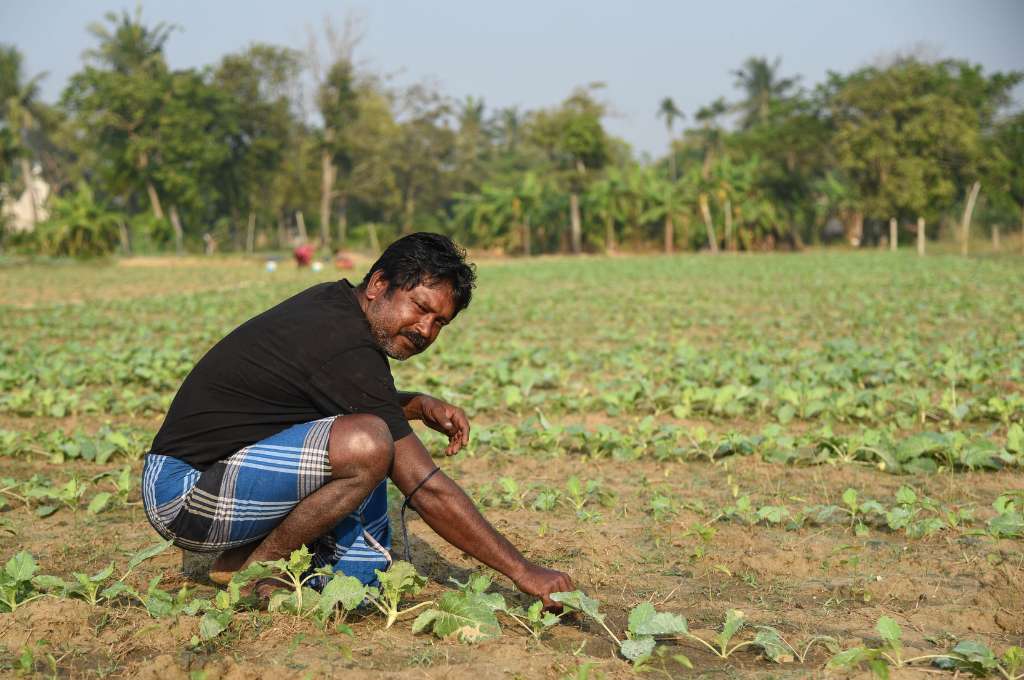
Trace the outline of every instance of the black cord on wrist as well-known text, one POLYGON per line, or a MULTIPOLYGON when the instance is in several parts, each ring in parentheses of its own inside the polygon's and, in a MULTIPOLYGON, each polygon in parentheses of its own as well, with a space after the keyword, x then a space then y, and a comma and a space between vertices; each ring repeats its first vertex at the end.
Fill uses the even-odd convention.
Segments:
POLYGON ((412 498, 426 482, 430 480, 436 473, 440 472, 441 467, 435 467, 432 471, 427 474, 414 488, 406 497, 401 507, 400 520, 403 538, 403 544, 405 560, 411 563, 411 553, 405 516, 405 512, 412 498))

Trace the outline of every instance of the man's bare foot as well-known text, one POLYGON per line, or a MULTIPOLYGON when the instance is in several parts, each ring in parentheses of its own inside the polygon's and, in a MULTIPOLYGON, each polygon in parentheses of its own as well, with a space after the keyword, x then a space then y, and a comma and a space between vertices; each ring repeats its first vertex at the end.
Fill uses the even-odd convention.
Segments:
POLYGON ((226 586, 237 571, 243 567, 250 554, 259 544, 258 540, 223 552, 215 559, 208 573, 208 579, 219 586, 226 586))

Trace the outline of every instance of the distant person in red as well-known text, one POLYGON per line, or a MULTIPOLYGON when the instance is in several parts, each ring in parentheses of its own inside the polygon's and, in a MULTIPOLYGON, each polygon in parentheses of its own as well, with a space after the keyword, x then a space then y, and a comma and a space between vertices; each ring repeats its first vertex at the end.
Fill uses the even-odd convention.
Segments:
POLYGON ((309 243, 305 243, 295 248, 293 253, 297 266, 301 268, 309 266, 315 252, 315 247, 309 243))

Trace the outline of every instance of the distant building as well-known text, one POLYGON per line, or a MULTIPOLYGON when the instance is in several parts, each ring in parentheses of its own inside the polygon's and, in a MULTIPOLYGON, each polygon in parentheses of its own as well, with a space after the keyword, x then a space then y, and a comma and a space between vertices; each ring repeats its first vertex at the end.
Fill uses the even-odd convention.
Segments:
POLYGON ((32 169, 32 176, 27 187, 16 200, 10 197, 10 188, 6 186, 0 186, 0 222, 5 225, 8 230, 16 233, 29 232, 33 231, 37 223, 48 219, 49 213, 45 206, 47 200, 51 192, 51 186, 41 177, 41 168, 37 163, 32 169))

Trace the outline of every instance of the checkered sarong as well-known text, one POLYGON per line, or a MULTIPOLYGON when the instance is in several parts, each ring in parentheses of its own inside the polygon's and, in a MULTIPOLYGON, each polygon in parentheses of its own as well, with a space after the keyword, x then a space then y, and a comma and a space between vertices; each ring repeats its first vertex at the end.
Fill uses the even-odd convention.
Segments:
MULTIPOLYGON (((277 526, 299 501, 331 480, 328 452, 329 435, 334 416, 294 426, 243 449, 203 471, 194 469, 181 459, 154 453, 146 454, 142 482, 143 502, 147 517, 156 531, 179 547, 196 552, 218 552, 261 539, 277 526)), ((314 567, 331 566, 366 583, 375 581, 374 569, 386 570, 390 558, 371 544, 375 542, 384 550, 390 550, 390 531, 387 513, 387 483, 384 479, 354 512, 310 546, 314 567)))

